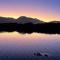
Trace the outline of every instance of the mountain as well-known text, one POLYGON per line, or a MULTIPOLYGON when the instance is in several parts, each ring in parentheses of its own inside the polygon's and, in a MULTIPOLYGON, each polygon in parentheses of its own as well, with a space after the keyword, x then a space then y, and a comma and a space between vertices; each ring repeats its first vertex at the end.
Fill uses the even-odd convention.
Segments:
POLYGON ((28 17, 22 16, 17 19, 17 23, 20 24, 31 23, 35 24, 44 23, 44 22, 39 20, 35 18, 35 19, 28 17))
POLYGON ((48 22, 51 23, 60 23, 60 21, 50 21, 52 22, 48 22))
POLYGON ((0 23, 15 23, 17 21, 13 18, 12 18, 0 17, 0 23))
POLYGON ((12 18, 0 17, 0 23, 16 23, 20 24, 31 23, 35 24, 44 23, 44 22, 35 18, 36 19, 33 18, 22 16, 17 19, 12 18))
MULTIPOLYGON (((33 18, 22 16, 18 18, 17 19, 4 17, 0 17, 0 23, 15 23, 20 24, 31 23, 36 24, 47 23, 43 21, 36 18, 33 18)), ((50 22, 46 22, 49 23, 58 23, 56 24, 60 23, 60 21, 52 21, 50 22)))

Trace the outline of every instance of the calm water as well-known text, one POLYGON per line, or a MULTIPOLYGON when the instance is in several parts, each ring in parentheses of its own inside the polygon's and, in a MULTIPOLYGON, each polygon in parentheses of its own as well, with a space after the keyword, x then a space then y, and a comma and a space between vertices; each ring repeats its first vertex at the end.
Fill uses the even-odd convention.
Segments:
POLYGON ((53 60, 60 60, 60 35, 56 34, 45 34, 39 33, 25 34, 21 34, 17 32, 9 32, 11 33, 6 32, 2 32, 1 34, 0 32, 0 60, 41 60, 39 59, 44 60, 50 60, 48 59, 53 60), (36 53, 39 52, 44 56, 40 56, 38 57, 39 56, 34 56, 34 53, 36 53), (48 56, 49 57, 45 57, 44 54, 47 54, 48 56))

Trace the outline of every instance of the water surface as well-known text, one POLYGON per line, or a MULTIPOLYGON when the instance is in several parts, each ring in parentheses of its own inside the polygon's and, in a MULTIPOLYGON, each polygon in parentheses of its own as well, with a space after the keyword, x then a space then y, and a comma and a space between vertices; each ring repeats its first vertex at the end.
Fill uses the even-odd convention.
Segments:
POLYGON ((9 60, 41 60, 39 59, 43 60, 47 59, 46 60, 50 59, 51 60, 51 59, 56 60, 58 59, 59 60, 60 58, 59 59, 60 55, 60 35, 56 34, 49 34, 35 33, 29 34, 25 33, 27 34, 23 34, 16 32, 4 32, 0 33, 0 60, 6 60, 4 59, 9 60), (43 56, 40 57, 32 55, 35 53, 38 53, 36 52, 40 52, 43 56), (48 56, 49 57, 45 57, 44 54, 47 54, 48 56))

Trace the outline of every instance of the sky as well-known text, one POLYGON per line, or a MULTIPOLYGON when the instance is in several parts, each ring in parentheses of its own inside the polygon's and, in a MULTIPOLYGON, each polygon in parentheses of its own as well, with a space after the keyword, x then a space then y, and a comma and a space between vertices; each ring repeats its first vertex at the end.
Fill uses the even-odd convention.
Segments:
POLYGON ((55 20, 56 21, 60 21, 60 0, 0 0, 0 16, 6 17, 10 17, 17 18, 21 16, 25 16, 34 18, 38 18, 39 19, 47 22, 55 20))

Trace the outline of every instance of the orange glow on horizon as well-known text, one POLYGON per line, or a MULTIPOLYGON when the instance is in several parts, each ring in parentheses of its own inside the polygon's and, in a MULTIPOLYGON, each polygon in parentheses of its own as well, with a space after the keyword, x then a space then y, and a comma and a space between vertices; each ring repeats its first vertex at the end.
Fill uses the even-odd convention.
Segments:
POLYGON ((33 10, 29 11, 25 11, 27 12, 23 11, 18 12, 20 11, 16 12, 17 11, 7 11, 9 12, 6 11, 2 13, 2 11, 0 12, 0 16, 5 17, 9 17, 17 19, 18 18, 21 16, 25 16, 33 18, 36 18, 43 21, 47 22, 51 21, 56 20, 60 21, 60 20, 59 16, 55 16, 55 15, 50 13, 46 13, 42 11, 40 13, 35 11, 31 11, 33 10))
POLYGON ((20 16, 1 16, 4 17, 15 18, 16 19, 22 16, 31 17, 32 18, 36 18, 45 22, 54 21, 58 21, 56 20, 60 21, 60 19, 58 18, 56 19, 55 17, 54 20, 51 16, 51 18, 47 17, 49 18, 46 17, 42 18, 42 17, 30 16, 22 15, 20 16))

